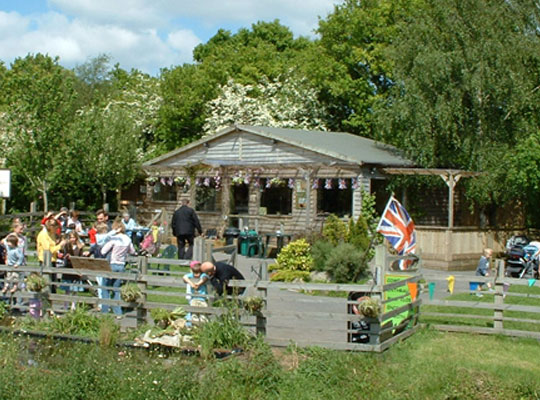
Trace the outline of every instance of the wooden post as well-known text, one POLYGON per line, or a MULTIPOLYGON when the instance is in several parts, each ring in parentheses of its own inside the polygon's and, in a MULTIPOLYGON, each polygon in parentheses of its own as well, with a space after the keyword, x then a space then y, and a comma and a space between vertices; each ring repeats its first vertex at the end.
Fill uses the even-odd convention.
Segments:
POLYGON ((201 262, 208 261, 212 262, 213 253, 213 249, 214 245, 213 242, 207 241, 205 241, 204 256, 204 257, 199 260, 203 261, 201 262))
MULTIPOLYGON (((266 331, 267 319, 265 314, 267 310, 267 288, 261 288, 256 285, 257 291, 258 296, 262 298, 263 304, 261 312, 256 314, 256 334, 266 336, 266 331)), ((262 281, 268 281, 268 271, 266 262, 261 262, 259 265, 259 279, 262 281)))
POLYGON ((139 305, 137 308, 137 324, 146 322, 147 318, 147 311, 146 307, 147 303, 147 286, 146 277, 148 273, 148 260, 147 256, 139 256, 137 259, 138 270, 140 275, 142 275, 144 279, 142 280, 137 279, 137 284, 140 289, 142 293, 142 297, 139 305))
POLYGON ((502 307, 504 303, 504 261, 500 259, 497 259, 495 264, 496 266, 495 289, 496 291, 494 297, 494 330, 503 330, 503 309, 502 307))
POLYGON ((192 257, 192 259, 201 261, 203 259, 204 255, 205 240, 203 236, 199 236, 194 239, 193 259, 192 257))
POLYGON ((383 293, 384 277, 386 272, 388 260, 388 255, 385 246, 380 245, 376 247, 376 253, 375 257, 376 262, 374 274, 374 287, 376 292, 371 295, 371 298, 378 299, 382 309, 381 309, 376 322, 371 322, 370 327, 370 333, 369 344, 374 345, 380 344, 380 331, 383 324, 382 317, 384 310, 382 303, 384 295, 383 293))

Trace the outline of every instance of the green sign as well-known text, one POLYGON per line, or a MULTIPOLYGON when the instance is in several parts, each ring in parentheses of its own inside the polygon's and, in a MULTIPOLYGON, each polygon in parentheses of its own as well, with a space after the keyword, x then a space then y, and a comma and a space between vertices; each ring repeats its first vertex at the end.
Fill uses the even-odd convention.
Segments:
MULTIPOLYGON (((384 305, 384 313, 388 312, 406 305, 412 302, 408 285, 404 285, 384 292, 384 299, 387 301, 393 298, 397 298, 402 297, 402 298, 387 302, 384 305)), ((384 323, 391 321, 393 326, 397 326, 412 314, 412 311, 405 311, 383 322, 384 323)), ((393 274, 389 275, 385 275, 384 284, 389 284, 410 278, 410 275, 396 275, 393 274)))

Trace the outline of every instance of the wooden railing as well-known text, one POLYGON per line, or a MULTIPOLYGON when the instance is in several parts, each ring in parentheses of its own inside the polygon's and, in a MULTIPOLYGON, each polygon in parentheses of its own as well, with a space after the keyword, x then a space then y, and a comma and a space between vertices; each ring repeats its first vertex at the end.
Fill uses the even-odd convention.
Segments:
MULTIPOLYGON (((455 273, 448 278, 453 280, 454 291, 443 299, 425 299, 421 315, 422 321, 428 323, 438 330, 487 334, 499 334, 518 337, 526 337, 540 339, 540 291, 537 287, 535 279, 521 279, 506 277, 504 261, 499 259, 496 263, 495 276, 491 277, 474 276, 455 273), (490 282, 494 288, 493 292, 485 290, 480 291, 475 287, 480 283, 487 286, 490 282)), ((427 286, 437 278, 440 279, 440 275, 435 276, 424 274, 427 286)))
MULTIPOLYGON (((246 312, 240 312, 241 322, 255 332, 264 335, 267 341, 273 345, 286 346, 292 341, 301 346, 319 345, 326 348, 380 352, 416 331, 418 311, 421 301, 417 298, 413 300, 408 294, 408 284, 417 283, 421 278, 417 271, 402 275, 398 281, 386 284, 387 265, 377 265, 374 280, 368 284, 287 283, 269 281, 265 263, 261 262, 257 267, 251 267, 256 272, 253 279, 230 281, 231 286, 245 289, 244 295, 235 299, 241 308, 247 297, 261 297, 264 308, 252 315, 246 312), (382 310, 372 319, 352 313, 352 306, 358 303, 350 298, 354 292, 379 300, 382 310), (361 320, 370 326, 360 332, 368 339, 359 342, 354 341, 360 330, 352 324, 361 320), (399 323, 391 323, 392 319, 399 315, 403 317, 399 323), (340 293, 341 297, 328 297, 329 292, 340 293), (402 288, 404 294, 395 296, 396 290, 402 288), (388 306, 397 301, 403 303, 396 307, 388 306)), ((49 304, 49 310, 58 313, 67 312, 72 304, 83 303, 94 306, 98 305, 121 306, 127 311, 124 319, 132 322, 133 326, 149 321, 149 311, 155 308, 174 309, 180 305, 188 312, 209 316, 224 313, 226 309, 212 306, 216 297, 212 294, 206 296, 210 307, 192 307, 187 304, 185 286, 181 276, 187 271, 188 260, 139 257, 132 259, 125 272, 119 273, 88 270, 78 270, 82 281, 73 283, 56 282, 51 278, 53 274, 74 274, 74 269, 42 267, 35 264, 17 268, 17 272, 40 273, 48 277, 48 286, 40 295, 24 291, 17 291, 11 301, 13 309, 23 312, 29 311, 29 300, 38 297, 49 304), (98 276, 136 283, 144 294, 138 303, 131 303, 110 299, 99 299, 93 292, 99 288, 112 290, 112 288, 98 286, 95 280, 98 276), (81 288, 84 292, 73 291, 69 294, 51 293, 51 287, 64 287, 81 288)), ((207 251, 207 258, 214 257, 218 251, 230 250, 234 259, 237 244, 218 249, 205 246, 196 251, 207 251)), ((0 266, 0 271, 14 271, 12 267, 0 266)), ((379 257, 379 261, 394 262, 392 258, 379 257)))

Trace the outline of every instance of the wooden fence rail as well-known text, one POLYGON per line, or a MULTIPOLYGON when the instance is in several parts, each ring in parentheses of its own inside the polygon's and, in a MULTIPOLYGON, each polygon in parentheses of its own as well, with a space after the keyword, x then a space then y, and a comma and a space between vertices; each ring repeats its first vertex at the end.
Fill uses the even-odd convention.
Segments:
MULTIPOLYGON (((421 316, 422 321, 429 323, 435 328, 442 331, 466 332, 486 334, 493 334, 540 339, 540 290, 534 287, 535 280, 510 278, 505 276, 505 266, 503 260, 496 260, 496 273, 494 277, 485 277, 454 274, 453 278, 457 281, 471 283, 473 287, 478 283, 486 284, 491 283, 494 287, 494 292, 478 291, 473 288, 457 290, 447 299, 425 299, 422 309, 421 316), (510 287, 516 288, 521 287, 526 293, 510 290, 510 287)), ((428 284, 433 276, 424 276, 428 284)))
MULTIPOLYGON (((230 286, 245 289, 245 294, 235 299, 238 305, 244 305, 247 297, 261 297, 264 308, 253 315, 241 311, 241 322, 247 327, 264 336, 269 343, 286 347, 292 340, 299 345, 316 345, 334 349, 372 351, 383 351, 396 341, 409 336, 417 329, 417 318, 420 300, 412 300, 405 295, 395 295, 396 291, 407 291, 408 283, 420 281, 421 277, 416 271, 397 282, 385 284, 385 265, 377 266, 376 279, 368 285, 349 284, 295 283, 274 282, 267 280, 266 264, 262 264, 254 279, 231 281, 230 286), (352 306, 359 302, 350 296, 355 293, 378 299, 382 310, 375 318, 365 318, 352 312, 352 306), (365 339, 355 343, 354 338, 359 336, 359 329, 355 324, 362 320, 368 325, 361 332, 365 339), (329 297, 324 294, 331 292, 341 293, 341 297, 329 297), (392 301, 400 301, 398 306, 390 308, 392 301), (391 320, 401 315, 400 321, 394 324, 391 320), (393 299, 386 295, 394 291, 393 299)), ((225 308, 212 306, 216 298, 213 294, 206 296, 210 307, 190 307, 186 299, 186 287, 181 275, 188 271, 188 261, 140 256, 130 260, 125 272, 120 273, 81 269, 41 267, 35 263, 16 269, 23 274, 40 273, 48 278, 47 288, 39 295, 22 290, 17 291, 11 300, 12 308, 24 313, 30 309, 29 301, 38 297, 50 304, 49 309, 56 313, 67 312, 73 304, 121 306, 129 311, 123 321, 128 320, 133 326, 148 322, 150 311, 156 308, 174 309, 180 305, 188 312, 211 316, 227 312, 225 308), (112 278, 135 283, 141 288, 143 295, 139 303, 131 303, 110 299, 100 299, 94 294, 97 289, 114 289, 97 284, 96 277, 112 278), (80 273, 80 281, 69 283, 54 279, 54 275, 69 274, 80 273), (64 293, 53 293, 52 287, 70 290, 64 293), (169 265, 169 269, 163 269, 162 265, 169 265)), ((0 266, 0 272, 14 271, 13 267, 0 266)), ((214 249, 206 251, 206 259, 214 257, 214 249)), ((225 248, 234 251, 230 258, 234 259, 236 245, 225 248)))

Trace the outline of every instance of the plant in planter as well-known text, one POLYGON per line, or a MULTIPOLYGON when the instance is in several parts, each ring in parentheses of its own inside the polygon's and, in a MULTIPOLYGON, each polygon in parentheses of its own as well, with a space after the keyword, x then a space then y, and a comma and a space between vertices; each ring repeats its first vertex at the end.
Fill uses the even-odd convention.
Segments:
POLYGON ((376 299, 366 296, 359 299, 359 303, 358 308, 359 312, 365 317, 372 318, 377 318, 380 314, 381 310, 381 306, 380 302, 376 299))
POLYGON ((151 176, 153 177, 150 177, 146 178, 146 182, 152 186, 153 186, 158 182, 159 178, 157 177, 151 176))
POLYGON ((38 293, 42 291, 46 286, 47 285, 46 281, 44 277, 38 274, 32 273, 26 279, 26 287, 28 291, 38 293))
POLYGON ((122 300, 129 303, 134 303, 139 302, 142 298, 142 292, 138 285, 134 283, 127 283, 120 288, 120 295, 122 300))
POLYGON ((244 301, 243 306, 246 311, 253 315, 259 314, 264 305, 264 300, 260 297, 247 297, 244 301))
POLYGON ((33 318, 38 319, 43 315, 43 302, 41 296, 41 291, 46 287, 47 283, 44 277, 35 273, 31 273, 26 279, 26 287, 29 292, 35 293, 34 298, 29 299, 29 313, 33 318))
POLYGON ((150 313, 153 320, 156 325, 163 329, 165 329, 170 325, 171 321, 171 313, 170 311, 163 308, 156 308, 150 310, 150 313))

